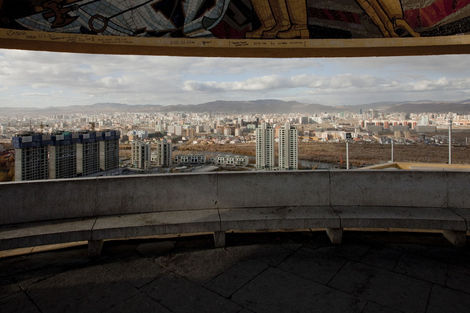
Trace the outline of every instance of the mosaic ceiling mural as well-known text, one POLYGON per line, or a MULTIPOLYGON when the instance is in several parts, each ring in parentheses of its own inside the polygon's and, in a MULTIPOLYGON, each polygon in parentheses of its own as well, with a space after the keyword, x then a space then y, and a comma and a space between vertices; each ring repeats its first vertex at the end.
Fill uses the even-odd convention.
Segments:
POLYGON ((205 37, 238 39, 242 38, 255 39, 361 38, 439 36, 470 33, 470 0, 222 0, 0 0, 0 28, 66 33, 123 36, 162 37, 188 37, 192 38, 205 37))

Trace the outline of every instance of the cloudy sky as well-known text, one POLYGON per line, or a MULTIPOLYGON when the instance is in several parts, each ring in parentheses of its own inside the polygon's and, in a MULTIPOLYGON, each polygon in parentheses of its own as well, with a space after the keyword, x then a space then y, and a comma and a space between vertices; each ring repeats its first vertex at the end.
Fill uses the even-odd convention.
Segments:
POLYGON ((0 49, 0 107, 34 106, 38 107, 113 102, 132 104, 194 104, 216 100, 231 100, 280 99, 331 105, 342 105, 389 101, 422 100, 457 100, 470 99, 470 55, 415 57, 362 58, 272 59, 200 58, 144 56, 122 56, 37 52, 0 49))

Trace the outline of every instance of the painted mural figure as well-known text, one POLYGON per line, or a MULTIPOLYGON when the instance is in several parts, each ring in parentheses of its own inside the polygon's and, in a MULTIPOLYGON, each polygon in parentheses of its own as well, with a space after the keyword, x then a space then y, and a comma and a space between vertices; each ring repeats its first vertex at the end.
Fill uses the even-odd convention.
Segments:
POLYGON ((160 37, 277 39, 340 38, 370 38, 416 36, 443 36, 470 33, 470 0, 0 0, 0 28, 65 33, 120 36, 160 37))
MULTIPOLYGON (((261 23, 259 28, 246 34, 246 38, 262 38, 266 39, 275 38, 285 39, 300 38, 304 39, 309 38, 309 31, 307 25, 308 21, 307 16, 307 5, 306 0, 251 0, 254 9, 261 23)), ((384 37, 397 37, 403 35, 420 36, 408 24, 404 19, 402 7, 399 0, 355 0, 369 16, 374 23, 380 30, 384 37)))
POLYGON ((302 38, 309 38, 309 32, 307 26, 307 9, 305 0, 251 0, 252 4, 257 15, 262 25, 257 29, 246 34, 246 38, 279 38, 283 39, 302 38))
POLYGON ((420 35, 412 29, 404 19, 402 6, 400 0, 356 0, 357 2, 364 10, 380 30, 384 37, 396 37, 404 35, 410 35, 416 37, 420 35))

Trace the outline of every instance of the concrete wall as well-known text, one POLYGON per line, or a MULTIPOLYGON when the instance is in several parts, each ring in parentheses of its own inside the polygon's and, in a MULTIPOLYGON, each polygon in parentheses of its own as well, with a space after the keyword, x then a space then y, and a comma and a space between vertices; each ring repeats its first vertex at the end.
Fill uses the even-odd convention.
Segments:
POLYGON ((153 175, 88 178, 22 182, 0 183, 0 225, 68 218, 74 218, 136 213, 187 210, 192 209, 270 207, 289 206, 390 206, 470 208, 470 173, 460 172, 375 171, 304 171, 282 172, 249 172, 153 175))

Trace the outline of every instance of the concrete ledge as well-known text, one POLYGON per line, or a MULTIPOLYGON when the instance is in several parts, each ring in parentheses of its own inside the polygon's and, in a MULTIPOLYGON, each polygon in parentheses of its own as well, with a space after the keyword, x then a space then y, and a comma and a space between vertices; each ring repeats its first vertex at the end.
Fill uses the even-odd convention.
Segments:
POLYGON ((217 192, 218 208, 250 208, 296 206, 327 206, 330 204, 329 191, 329 173, 325 171, 312 172, 312 171, 280 171, 276 172, 236 173, 217 173, 217 192))
POLYGON ((455 214, 459 216, 463 219, 465 220, 467 228, 466 229, 467 232, 470 236, 470 208, 453 208, 455 209, 451 209, 455 214))
POLYGON ((207 210, 178 211, 136 214, 108 217, 102 217, 98 218, 92 232, 91 240, 116 239, 120 239, 147 236, 179 234, 210 233, 220 231, 220 221, 217 208, 207 210))
POLYGON ((340 207, 336 206, 333 211, 341 218, 341 228, 396 228, 424 230, 442 230, 465 231, 467 230, 466 222, 463 218, 453 212, 449 209, 435 208, 391 207, 340 207))
POLYGON ((23 223, 133 214, 165 212, 169 211, 242 208, 311 207, 346 206, 382 207, 381 206, 428 208, 470 208, 470 197, 465 189, 470 182, 470 173, 455 172, 383 171, 365 170, 361 171, 297 171, 171 174, 89 178, 0 183, 0 225, 13 225, 23 223))
POLYGON ((222 231, 252 231, 275 230, 297 230, 313 228, 340 228, 340 221, 338 217, 330 207, 278 207, 276 208, 252 208, 230 209, 220 209, 221 227, 222 231))
POLYGON ((0 250, 6 250, 18 248, 39 246, 44 245, 72 242, 86 241, 90 239, 93 226, 96 220, 95 217, 91 219, 56 222, 52 221, 48 222, 20 224, 14 226, 0 227, 0 250))
POLYGON ((448 186, 447 177, 463 173, 453 173, 435 171, 431 172, 417 171, 381 171, 375 174, 372 170, 360 170, 353 173, 345 171, 330 171, 330 191, 331 205, 336 206, 390 206, 421 207, 440 207, 444 208, 448 206, 448 192, 453 186, 448 186))
POLYGON ((83 179, 65 179, 34 181, 0 183, 0 225, 3 225, 44 221, 94 217, 95 206, 97 201, 96 190, 96 178, 87 178, 83 179))
POLYGON ((468 221, 470 217, 470 210, 458 209, 459 214, 449 209, 433 208, 389 207, 325 207, 292 206, 288 207, 215 209, 175 211, 121 215, 88 219, 55 221, 0 227, 0 250, 82 241, 90 241, 91 255, 97 255, 102 240, 125 239, 152 236, 172 236, 189 235, 205 233, 214 235, 215 247, 222 247, 225 242, 225 232, 250 231, 292 231, 312 229, 325 229, 333 244, 340 244, 343 229, 367 230, 382 229, 414 231, 441 231, 451 243, 461 246, 465 244, 468 221))

